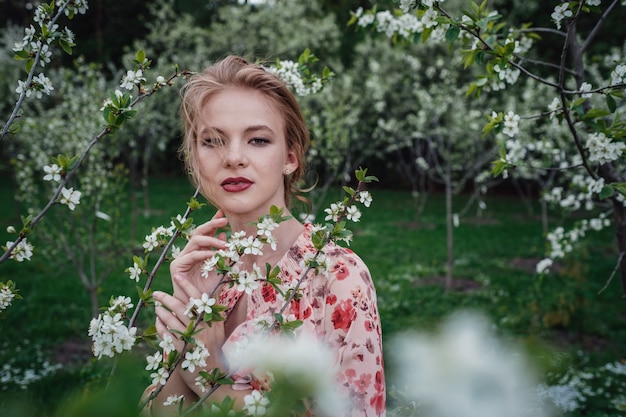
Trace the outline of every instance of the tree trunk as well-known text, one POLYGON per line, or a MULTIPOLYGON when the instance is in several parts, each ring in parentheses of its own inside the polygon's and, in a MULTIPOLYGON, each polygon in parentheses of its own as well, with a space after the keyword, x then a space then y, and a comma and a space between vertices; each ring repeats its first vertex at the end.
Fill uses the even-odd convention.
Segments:
POLYGON ((454 258, 453 224, 452 201, 452 184, 450 163, 446 164, 445 194, 446 204, 446 218, 447 240, 447 252, 446 273, 445 284, 446 290, 450 290, 452 286, 452 282, 454 258))
POLYGON ((626 253, 626 225, 625 212, 626 210, 624 206, 621 202, 614 198, 613 201, 615 227, 616 241, 620 257, 619 272, 622 288, 622 298, 626 300, 626 256, 622 256, 626 253))
POLYGON ((87 289, 89 294, 91 305, 92 317, 97 317, 99 313, 99 303, 97 295, 98 291, 98 286, 89 286, 87 289))

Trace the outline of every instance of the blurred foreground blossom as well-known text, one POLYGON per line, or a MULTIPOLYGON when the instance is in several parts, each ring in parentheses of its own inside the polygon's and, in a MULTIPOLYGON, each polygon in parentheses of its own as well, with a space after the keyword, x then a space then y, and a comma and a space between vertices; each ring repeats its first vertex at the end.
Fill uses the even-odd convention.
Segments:
POLYGON ((490 330, 490 323, 480 315, 466 312, 456 314, 446 321, 437 335, 427 335, 419 333, 402 336, 392 342, 389 356, 395 360, 397 378, 396 385, 405 387, 407 396, 427 415, 433 417, 542 417, 551 415, 544 406, 536 391, 537 381, 529 363, 515 347, 501 342, 490 330))
MULTIPOLYGON (((313 338, 300 335, 296 338, 280 335, 268 335, 261 332, 258 336, 250 337, 238 344, 228 359, 239 370, 252 370, 252 374, 259 380, 271 380, 273 393, 277 387, 276 382, 283 381, 288 382, 288 393, 297 393, 313 399, 316 408, 321 415, 332 417, 345 416, 348 405, 344 397, 340 393, 340 388, 336 382, 335 375, 336 370, 332 367, 334 355, 313 338)), ((271 407, 275 405, 273 401, 270 409, 271 415, 279 415, 271 407)))

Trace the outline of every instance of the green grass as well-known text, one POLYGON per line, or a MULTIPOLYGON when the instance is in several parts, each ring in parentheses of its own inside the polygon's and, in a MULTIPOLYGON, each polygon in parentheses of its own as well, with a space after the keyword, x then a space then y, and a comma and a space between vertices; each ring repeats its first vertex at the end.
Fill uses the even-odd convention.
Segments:
MULTIPOLYGON (((528 215, 523 205, 515 197, 492 197, 487 199, 487 209, 480 219, 464 218, 455 230, 455 257, 454 280, 464 287, 446 291, 441 284, 446 258, 445 208, 442 196, 431 196, 423 213, 417 218, 409 192, 373 189, 373 206, 365 210, 361 221, 351 227, 356 236, 350 247, 366 261, 377 287, 385 338, 410 329, 434 329, 446 316, 459 309, 476 309, 488 315, 502 333, 528 342, 551 346, 563 353, 582 351, 598 364, 621 359, 626 338, 624 306, 617 277, 602 294, 598 294, 613 270, 616 259, 611 230, 590 233, 584 242, 557 272, 541 278, 519 264, 530 265, 542 257, 545 245, 538 217, 528 215)), ((61 260, 49 260, 34 256, 33 261, 20 264, 12 261, 0 264, 0 281, 15 280, 24 299, 13 302, 0 323, 0 361, 16 369, 27 369, 48 359, 54 363, 59 355, 72 356, 71 352, 78 352, 78 359, 23 389, 11 383, 0 384, 0 409, 12 410, 9 403, 29 408, 8 415, 30 415, 34 408, 39 415, 55 415, 61 400, 70 393, 96 382, 109 372, 110 361, 88 359, 87 329, 90 318, 90 302, 75 273, 61 260)), ((183 211, 192 189, 184 178, 158 178, 151 182, 150 199, 152 212, 138 217, 137 236, 134 242, 128 242, 140 255, 142 238, 155 226, 169 224, 170 218, 183 211)), ((135 283, 129 280, 123 269, 133 264, 130 252, 125 259, 117 259, 121 267, 105 283, 99 295, 100 305, 105 305, 111 295, 129 295, 136 299, 135 283)), ((18 225, 12 204, 0 205, 0 225, 5 241, 11 238, 5 231, 7 225, 18 225)), ((167 289, 171 284, 165 267, 157 277, 154 288, 167 289)), ((139 386, 148 379, 139 359, 129 366, 136 371, 139 386)), ((152 322, 154 312, 145 310, 140 322, 143 327, 152 322)), ((0 183, 4 203, 11 200, 11 187, 0 183)), ((209 208, 194 215, 197 221, 205 220, 213 213, 209 208)), ((131 226, 130 215, 120 220, 127 230, 131 226)), ((464 205, 460 196, 454 201, 457 211, 464 205)), ((339 198, 339 190, 335 190, 329 201, 339 198)))

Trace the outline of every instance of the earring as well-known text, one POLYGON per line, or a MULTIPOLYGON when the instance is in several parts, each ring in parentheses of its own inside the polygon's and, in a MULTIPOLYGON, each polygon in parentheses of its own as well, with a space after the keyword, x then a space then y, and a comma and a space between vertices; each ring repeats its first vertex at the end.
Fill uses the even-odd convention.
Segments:
POLYGON ((289 175, 291 173, 289 169, 285 169, 284 171, 284 175, 289 175))

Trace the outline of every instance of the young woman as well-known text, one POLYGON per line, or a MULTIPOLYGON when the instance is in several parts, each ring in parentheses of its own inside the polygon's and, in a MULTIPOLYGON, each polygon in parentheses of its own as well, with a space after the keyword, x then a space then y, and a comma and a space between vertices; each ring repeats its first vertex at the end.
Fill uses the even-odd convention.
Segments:
MULTIPOLYGON (((297 183, 305 171, 305 153, 309 145, 308 131, 295 98, 283 82, 263 68, 238 57, 230 56, 191 78, 183 91, 182 114, 186 133, 181 149, 191 178, 203 194, 219 210, 211 220, 197 228, 185 247, 170 266, 174 290, 172 295, 155 291, 154 298, 160 305, 156 310, 156 326, 161 338, 186 328, 190 320, 184 313, 190 298, 197 299, 213 290, 220 279, 213 271, 207 278, 201 276, 202 264, 218 250, 225 248, 225 237, 217 231, 229 227, 232 232, 242 231, 256 236, 256 228, 251 224, 269 212, 271 206, 284 207, 286 216, 291 198, 297 196, 297 183)), ((328 273, 309 272, 300 297, 291 303, 283 314, 303 321, 295 335, 312 336, 334 353, 334 361, 327 366, 336 368, 336 381, 343 395, 351 402, 350 416, 381 416, 385 414, 385 390, 380 321, 377 310, 375 290, 368 269, 361 259, 351 251, 331 243, 323 249, 329 265, 328 273)), ((238 341, 259 331, 257 324, 259 318, 270 318, 282 308, 284 301, 271 285, 262 283, 249 294, 224 284, 216 293, 217 304, 226 306, 225 320, 202 326, 196 340, 202 342, 211 354, 207 360, 206 369, 220 368, 226 372, 233 371, 236 385, 222 385, 208 401, 220 401, 228 395, 241 407, 243 399, 262 384, 249 375, 238 375, 224 359, 238 341)), ((263 266, 267 263, 280 266, 282 286, 294 285, 305 268, 300 261, 315 252, 311 240, 311 227, 292 218, 281 223, 272 233, 276 241, 276 251, 264 250, 262 255, 245 255, 241 268, 252 268, 253 263, 263 266)), ((169 395, 184 395, 186 406, 202 395, 200 386, 196 385, 197 368, 194 373, 179 369, 173 372, 164 388, 153 402, 152 414, 173 415, 178 407, 163 407, 163 403, 169 395)), ((182 349, 182 342, 177 341, 176 350, 182 349)))

